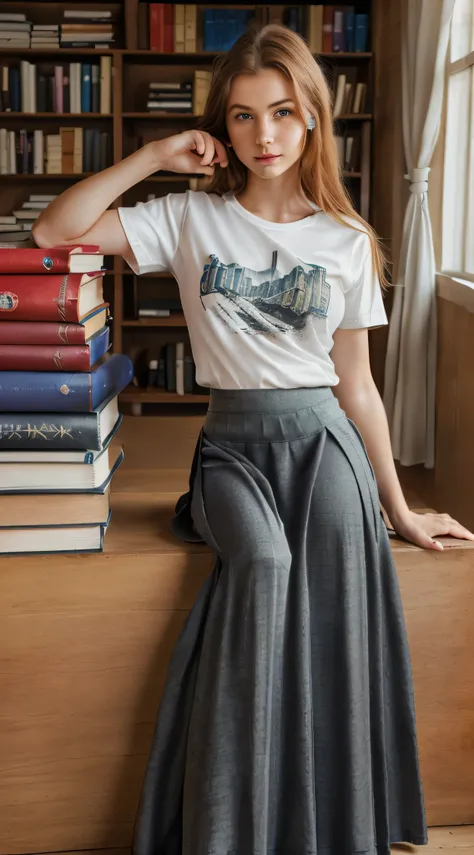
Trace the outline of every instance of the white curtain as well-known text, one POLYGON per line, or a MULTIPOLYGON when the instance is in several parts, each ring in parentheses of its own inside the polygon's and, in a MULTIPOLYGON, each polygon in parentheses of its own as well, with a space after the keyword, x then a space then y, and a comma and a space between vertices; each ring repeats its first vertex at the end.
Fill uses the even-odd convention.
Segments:
POLYGON ((393 457, 406 466, 422 463, 428 468, 434 468, 437 334, 435 260, 427 195, 429 167, 438 136, 443 103, 444 81, 451 22, 455 0, 402 0, 402 113, 404 149, 407 171, 406 177, 410 182, 410 195, 405 214, 400 255, 398 279, 394 284, 393 305, 389 330, 383 399, 390 428, 393 457))

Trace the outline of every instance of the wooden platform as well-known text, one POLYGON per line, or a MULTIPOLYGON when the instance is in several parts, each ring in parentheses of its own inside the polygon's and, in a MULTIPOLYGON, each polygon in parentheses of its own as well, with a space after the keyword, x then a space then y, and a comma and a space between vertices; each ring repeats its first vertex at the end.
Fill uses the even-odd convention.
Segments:
MULTIPOLYGON (((0 562, 0 698, 0 855, 129 847, 138 797, 169 657, 184 620, 213 564, 207 546, 177 542, 167 529, 175 502, 184 489, 201 419, 129 419, 120 431, 127 455, 113 482, 113 517, 102 554, 2 558, 0 562)), ((470 544, 454 543, 442 553, 429 552, 394 539, 392 543, 406 616, 413 667, 422 770, 429 826, 474 824, 474 631, 472 618, 474 553, 470 544)), ((430 845, 449 850, 454 836, 445 828, 430 839, 430 845)), ((472 829, 456 837, 456 847, 473 846, 472 829)), ((416 851, 416 847, 403 847, 401 851, 416 851)))
MULTIPOLYGON (((439 855, 441 850, 443 855, 472 855, 474 851, 474 826, 454 826, 450 827, 429 828, 429 844, 422 847, 407 845, 392 845, 391 850, 394 855, 403 853, 421 855, 439 855)), ((111 849, 95 850, 94 855, 130 855, 130 849, 124 848, 120 849, 111 849)), ((90 851, 84 851, 74 852, 74 855, 91 855, 90 851)), ((54 855, 71 855, 67 852, 61 852, 54 855)))

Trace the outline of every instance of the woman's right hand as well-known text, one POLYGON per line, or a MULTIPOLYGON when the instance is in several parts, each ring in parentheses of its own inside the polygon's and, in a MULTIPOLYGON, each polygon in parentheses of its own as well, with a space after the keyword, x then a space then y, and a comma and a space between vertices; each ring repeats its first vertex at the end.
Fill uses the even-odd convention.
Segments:
POLYGON ((199 173, 209 175, 214 175, 214 164, 218 164, 222 167, 228 166, 228 158, 225 146, 208 132, 195 129, 192 129, 155 142, 157 156, 160 164, 158 169, 181 173, 199 173))

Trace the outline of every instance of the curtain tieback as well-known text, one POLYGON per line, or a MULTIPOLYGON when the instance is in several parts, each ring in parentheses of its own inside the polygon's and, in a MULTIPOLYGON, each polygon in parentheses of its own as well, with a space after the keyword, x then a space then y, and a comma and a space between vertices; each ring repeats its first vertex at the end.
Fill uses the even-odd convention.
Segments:
POLYGON ((422 194, 428 192, 428 174, 430 170, 430 167, 425 167, 423 168, 415 168, 405 175, 404 177, 411 182, 409 189, 412 194, 422 194))

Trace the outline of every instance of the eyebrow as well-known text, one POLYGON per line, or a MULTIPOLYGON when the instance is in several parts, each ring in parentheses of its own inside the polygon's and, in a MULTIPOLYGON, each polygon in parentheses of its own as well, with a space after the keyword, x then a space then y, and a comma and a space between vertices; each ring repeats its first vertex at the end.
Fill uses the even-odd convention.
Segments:
MULTIPOLYGON (((269 108, 277 106, 289 102, 294 103, 293 99, 289 98, 286 98, 281 100, 274 102, 269 105, 268 104, 269 108)), ((234 104, 229 107, 229 111, 235 108, 246 110, 251 110, 252 108, 245 105, 239 104, 234 104)))

